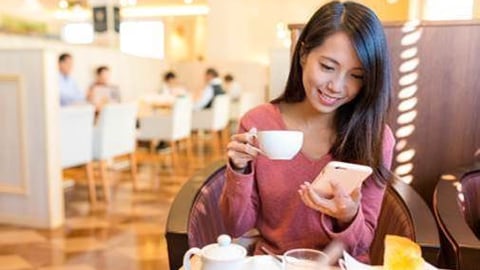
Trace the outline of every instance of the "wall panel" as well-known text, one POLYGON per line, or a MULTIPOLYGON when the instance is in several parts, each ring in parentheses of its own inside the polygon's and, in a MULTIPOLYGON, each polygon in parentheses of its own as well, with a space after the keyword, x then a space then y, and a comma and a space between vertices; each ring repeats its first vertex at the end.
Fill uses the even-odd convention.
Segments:
POLYGON ((25 148, 26 146, 25 123, 25 115, 23 103, 24 91, 23 83, 19 75, 0 75, 0 121, 2 124, 2 131, 0 134, 0 161, 0 193, 26 194, 28 191, 27 186, 28 168, 25 148))

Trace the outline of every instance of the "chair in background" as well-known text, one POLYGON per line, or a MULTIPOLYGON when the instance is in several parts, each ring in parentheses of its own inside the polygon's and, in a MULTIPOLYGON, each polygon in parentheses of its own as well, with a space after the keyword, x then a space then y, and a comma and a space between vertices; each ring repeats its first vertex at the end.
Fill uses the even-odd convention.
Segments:
POLYGON ((425 260, 432 264, 436 265, 437 263, 440 244, 437 227, 432 213, 420 195, 409 185, 395 178, 387 186, 384 197, 380 214, 378 220, 375 235, 370 250, 370 256, 371 264, 376 265, 383 265, 384 243, 385 235, 390 234, 399 235, 409 238, 419 244, 422 250, 422 255, 425 260))
POLYGON ((433 199, 433 203, 435 215, 441 234, 442 247, 440 253, 441 263, 440 267, 447 267, 453 269, 464 270, 479 269, 478 265, 480 256, 480 241, 479 237, 480 231, 480 163, 458 169, 453 172, 442 175, 436 186, 433 199))
MULTIPOLYGON (((166 232, 167 245, 171 270, 181 267, 184 253, 191 247, 201 247, 216 241, 216 237, 226 231, 222 222, 218 203, 225 179, 225 161, 219 161, 194 175, 182 188, 176 197, 172 205, 167 219, 166 232)), ((383 245, 385 234, 389 233, 406 236, 414 240, 421 245, 424 258, 431 263, 436 263, 439 246, 438 234, 432 214, 422 199, 411 187, 404 183, 395 182, 387 187, 377 227, 377 232, 371 248, 372 262, 380 264, 383 258, 383 245)))
POLYGON ((62 107, 60 110, 60 131, 61 165, 63 169, 65 169, 82 165, 85 165, 89 191, 89 195, 92 205, 96 204, 96 193, 93 172, 92 157, 92 147, 94 119, 94 107, 89 105, 77 106, 62 107))
POLYGON ((147 140, 151 142, 150 145, 154 147, 156 141, 167 141, 171 142, 172 152, 171 150, 173 164, 177 164, 177 143, 184 141, 186 142, 187 157, 191 161, 191 140, 190 140, 192 128, 192 100, 188 97, 178 97, 174 102, 171 113, 166 115, 160 114, 143 117, 140 120, 140 126, 137 135, 137 140, 147 140))
POLYGON ((132 103, 122 103, 120 104, 109 104, 105 105, 99 115, 97 123, 94 129, 93 146, 93 158, 100 162, 100 175, 103 183, 105 200, 110 202, 110 188, 109 179, 107 175, 107 160, 116 157, 124 155, 129 155, 130 161, 131 174, 134 188, 137 189, 137 172, 135 152, 136 132, 135 126, 136 120, 137 106, 132 103))
POLYGON ((236 102, 232 102, 231 105, 230 116, 230 120, 234 122, 238 122, 242 115, 246 113, 247 111, 253 107, 254 101, 254 96, 252 92, 242 92, 239 97, 239 98, 236 102))
POLYGON ((230 97, 225 94, 215 96, 213 103, 211 108, 199 111, 195 111, 192 118, 192 129, 197 131, 201 130, 204 131, 211 132, 213 139, 213 150, 217 153, 227 142, 229 134, 228 131, 229 116, 230 106, 230 97))

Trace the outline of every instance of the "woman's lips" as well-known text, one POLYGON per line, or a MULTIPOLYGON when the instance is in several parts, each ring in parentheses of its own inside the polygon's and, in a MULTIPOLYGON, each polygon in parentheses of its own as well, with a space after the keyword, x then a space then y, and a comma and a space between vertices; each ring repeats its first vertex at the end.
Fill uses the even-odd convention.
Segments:
POLYGON ((325 105, 330 106, 334 105, 337 101, 341 99, 342 98, 333 97, 326 94, 320 90, 318 90, 320 102, 325 105))

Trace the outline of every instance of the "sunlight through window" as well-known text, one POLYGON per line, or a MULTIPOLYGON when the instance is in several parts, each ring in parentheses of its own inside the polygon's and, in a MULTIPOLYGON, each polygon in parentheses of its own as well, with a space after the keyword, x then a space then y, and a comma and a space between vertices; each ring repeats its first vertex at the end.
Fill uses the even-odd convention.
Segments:
POLYGON ((68 43, 75 44, 88 44, 93 42, 94 38, 94 34, 93 25, 90 23, 69 23, 65 24, 62 30, 62 40, 68 43))
POLYGON ((162 22, 158 21, 136 21, 134 22, 122 22, 120 25, 120 48, 122 52, 136 56, 163 59, 164 57, 164 26, 162 22))

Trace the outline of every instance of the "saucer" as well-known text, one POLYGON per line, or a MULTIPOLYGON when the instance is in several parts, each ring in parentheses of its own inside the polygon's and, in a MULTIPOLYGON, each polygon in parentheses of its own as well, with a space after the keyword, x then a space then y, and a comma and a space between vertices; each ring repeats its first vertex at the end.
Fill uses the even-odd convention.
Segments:
MULTIPOLYGON (((258 256, 249 257, 245 258, 244 265, 242 266, 242 270, 262 270, 266 269, 273 270, 282 270, 282 267, 280 263, 276 261, 268 255, 256 255, 258 256)), ((202 264, 201 260, 198 256, 194 256, 191 260, 191 270, 201 270, 202 264)), ((185 270, 182 266, 181 270, 185 270)))

